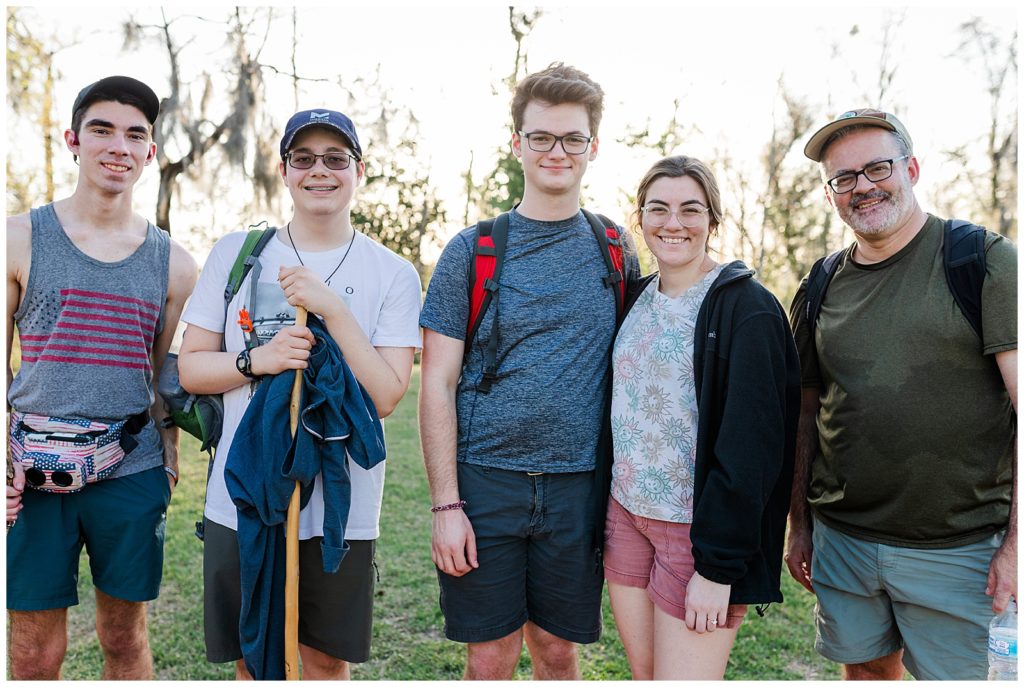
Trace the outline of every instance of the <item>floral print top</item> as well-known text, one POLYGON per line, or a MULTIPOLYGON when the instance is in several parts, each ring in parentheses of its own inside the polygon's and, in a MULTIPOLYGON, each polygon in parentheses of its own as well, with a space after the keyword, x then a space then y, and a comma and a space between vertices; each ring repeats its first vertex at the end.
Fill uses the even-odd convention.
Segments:
POLYGON ((627 316, 617 336, 613 353, 613 394, 611 416, 614 446, 614 459, 611 495, 631 513, 653 519, 681 523, 692 523, 697 421, 697 403, 693 366, 694 330, 699 309, 711 285, 722 270, 722 265, 718 265, 678 298, 671 298, 658 291, 660 279, 656 277, 639 297, 627 316))

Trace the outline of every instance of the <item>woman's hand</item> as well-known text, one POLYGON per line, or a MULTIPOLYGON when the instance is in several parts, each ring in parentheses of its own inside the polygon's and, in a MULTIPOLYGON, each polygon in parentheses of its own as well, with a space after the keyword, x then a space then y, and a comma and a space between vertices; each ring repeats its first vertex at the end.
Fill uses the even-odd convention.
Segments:
POLYGON ((695 571, 687 586, 685 604, 686 611, 685 622, 687 628, 701 634, 715 630, 720 625, 724 626, 727 620, 727 613, 731 589, 730 585, 721 584, 710 581, 703 577, 695 571))

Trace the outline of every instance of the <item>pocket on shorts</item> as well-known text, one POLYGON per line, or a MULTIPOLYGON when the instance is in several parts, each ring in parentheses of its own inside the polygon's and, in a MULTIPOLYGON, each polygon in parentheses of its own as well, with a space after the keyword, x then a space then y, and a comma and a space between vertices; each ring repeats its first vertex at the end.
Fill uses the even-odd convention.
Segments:
POLYGON ((818 576, 818 567, 820 559, 824 558, 828 551, 828 547, 824 533, 825 526, 816 517, 812 522, 811 545, 812 549, 811 562, 811 571, 812 578, 818 576))
POLYGON ((134 480, 137 487, 141 492, 149 495, 147 502, 147 510, 155 514, 159 513, 166 514, 171 497, 171 488, 169 482, 169 475, 163 470, 162 466, 152 468, 117 479, 122 480, 134 480))
POLYGON ((608 498, 608 508, 606 512, 604 531, 604 541, 607 542, 613 537, 617 529, 622 516, 622 509, 612 497, 608 498))
POLYGON ((164 503, 165 511, 171 500, 173 491, 170 482, 171 482, 170 475, 161 467, 160 471, 164 479, 164 484, 165 496, 164 503))
POLYGON ((657 524, 658 532, 652 532, 652 539, 657 541, 656 546, 673 576, 686 586, 695 574, 695 563, 691 536, 692 527, 691 523, 679 523, 669 522, 657 524))

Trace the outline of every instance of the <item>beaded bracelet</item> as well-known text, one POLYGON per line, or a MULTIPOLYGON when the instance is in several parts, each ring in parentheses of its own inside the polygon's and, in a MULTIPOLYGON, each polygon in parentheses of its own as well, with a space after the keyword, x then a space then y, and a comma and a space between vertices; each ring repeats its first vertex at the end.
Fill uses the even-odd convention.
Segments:
POLYGON ((467 503, 464 499, 456 502, 443 505, 434 506, 430 509, 432 513, 451 510, 462 509, 467 503))

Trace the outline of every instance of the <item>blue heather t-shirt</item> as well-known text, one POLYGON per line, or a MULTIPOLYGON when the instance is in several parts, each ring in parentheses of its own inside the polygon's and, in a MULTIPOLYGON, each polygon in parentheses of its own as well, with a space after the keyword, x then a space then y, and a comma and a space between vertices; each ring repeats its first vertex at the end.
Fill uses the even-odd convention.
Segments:
MULTIPOLYGON (((497 309, 492 302, 471 346, 457 393, 458 436, 457 461, 508 470, 564 473, 592 470, 595 466, 598 438, 601 427, 615 325, 614 293, 601 280, 608 273, 595 234, 581 211, 567 220, 550 222, 532 220, 512 210, 497 309), (483 374, 483 354, 497 310, 498 319, 497 377, 487 395, 475 389, 483 374)), ((431 277, 419 325, 455 339, 465 340, 468 316, 468 283, 476 231, 475 226, 463 231, 447 244, 431 277)))

